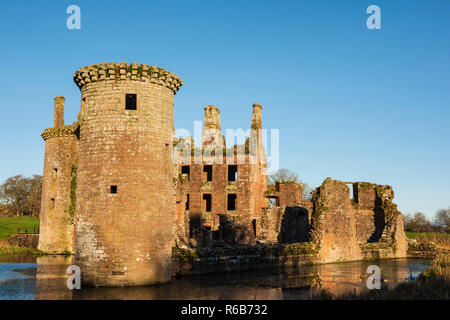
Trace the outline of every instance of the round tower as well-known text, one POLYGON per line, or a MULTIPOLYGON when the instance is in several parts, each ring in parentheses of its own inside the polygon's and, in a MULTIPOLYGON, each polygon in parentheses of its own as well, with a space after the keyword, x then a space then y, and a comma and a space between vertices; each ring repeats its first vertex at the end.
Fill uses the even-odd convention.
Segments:
POLYGON ((75 233, 75 264, 81 268, 83 282, 88 285, 101 286, 132 286, 165 283, 171 280, 171 250, 174 241, 172 224, 175 201, 173 192, 172 165, 173 112, 174 96, 182 84, 181 79, 168 71, 154 66, 122 63, 89 65, 75 72, 74 79, 81 91, 81 100, 78 167, 77 178, 75 233))
POLYGON ((75 202, 74 195, 75 189, 73 173, 77 170, 75 169, 78 149, 78 140, 75 133, 75 125, 64 125, 64 97, 56 97, 54 107, 54 127, 46 129, 41 135, 45 142, 45 149, 42 194, 40 220, 39 250, 53 254, 58 254, 73 251, 73 215, 75 207, 75 202))

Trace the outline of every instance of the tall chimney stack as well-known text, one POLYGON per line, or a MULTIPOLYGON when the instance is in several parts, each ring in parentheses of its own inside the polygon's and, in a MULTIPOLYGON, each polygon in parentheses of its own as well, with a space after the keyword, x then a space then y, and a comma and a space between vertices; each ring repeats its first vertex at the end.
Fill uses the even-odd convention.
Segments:
POLYGON ((253 111, 251 123, 251 129, 258 130, 258 129, 262 129, 262 106, 258 103, 254 103, 253 106, 253 111))

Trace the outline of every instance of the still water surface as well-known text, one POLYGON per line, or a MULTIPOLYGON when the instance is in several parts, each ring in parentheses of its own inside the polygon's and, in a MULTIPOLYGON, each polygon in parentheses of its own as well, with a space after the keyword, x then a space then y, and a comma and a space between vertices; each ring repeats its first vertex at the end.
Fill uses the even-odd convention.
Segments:
POLYGON ((65 271, 68 265, 72 264, 71 259, 60 257, 10 257, 0 259, 0 300, 11 299, 17 300, 22 299, 134 299, 242 299, 246 300, 259 299, 263 300, 270 299, 311 299, 311 293, 320 288, 326 288, 331 292, 337 294, 350 290, 366 290, 367 269, 368 265, 378 265, 381 269, 382 280, 384 285, 391 286, 415 277, 427 267, 430 261, 418 259, 401 259, 364 262, 352 262, 279 269, 268 269, 235 273, 196 276, 173 279, 171 283, 164 285, 148 287, 120 288, 87 288, 71 291, 67 289, 65 271))

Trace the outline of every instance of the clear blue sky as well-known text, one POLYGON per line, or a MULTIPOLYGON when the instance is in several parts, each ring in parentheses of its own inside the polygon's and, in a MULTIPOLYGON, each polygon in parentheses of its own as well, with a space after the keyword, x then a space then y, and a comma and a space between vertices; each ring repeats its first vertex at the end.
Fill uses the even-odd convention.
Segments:
POLYGON ((432 217, 438 209, 450 206, 450 1, 356 1, 244 1, 60 1, 2 1, 0 5, 1 58, 0 181, 19 173, 26 175, 42 173, 44 145, 39 133, 52 125, 53 98, 58 95, 66 96, 66 122, 74 121, 80 105, 80 94, 71 77, 79 67, 99 62, 122 61, 144 63, 167 68, 181 77, 185 83, 175 98, 175 126, 192 130, 194 120, 203 120, 203 106, 213 104, 221 108, 222 128, 249 128, 252 102, 262 103, 264 128, 280 128, 280 166, 295 170, 305 182, 317 187, 327 176, 346 181, 368 181, 393 185, 399 207, 405 213, 420 211, 432 217), (380 5, 382 15, 382 31, 366 29, 366 8, 372 4, 380 5), (82 30, 68 30, 66 8, 72 4, 80 5, 82 13, 82 30))

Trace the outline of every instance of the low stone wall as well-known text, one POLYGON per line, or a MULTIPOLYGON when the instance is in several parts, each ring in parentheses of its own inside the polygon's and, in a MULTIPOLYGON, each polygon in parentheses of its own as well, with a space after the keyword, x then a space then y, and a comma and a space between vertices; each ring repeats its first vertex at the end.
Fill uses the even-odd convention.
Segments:
POLYGON ((419 237, 412 239, 408 239, 408 252, 407 250, 408 257, 415 258, 421 258, 432 259, 441 254, 450 254, 450 237, 419 237))
POLYGON ((9 236, 6 240, 7 242, 10 246, 25 247, 37 249, 38 246, 39 236, 38 234, 14 234, 9 236))
POLYGON ((297 243, 288 245, 263 245, 220 248, 184 249, 174 248, 173 252, 172 267, 172 277, 219 273, 278 267, 291 267, 314 264, 318 262, 317 257, 317 249, 315 245, 310 243, 297 243))
POLYGON ((360 244, 360 246, 364 261, 365 260, 371 260, 384 259, 399 258, 406 257, 403 253, 398 251, 394 244, 380 243, 366 243, 364 244, 360 244))

